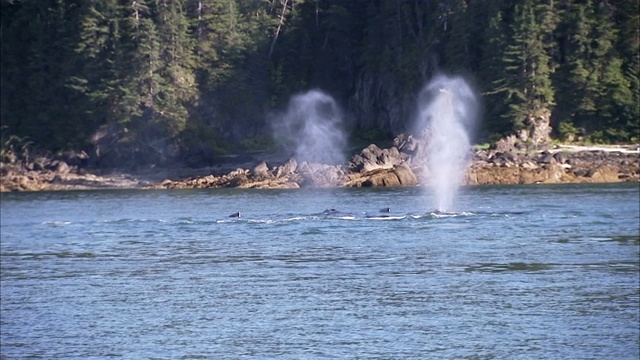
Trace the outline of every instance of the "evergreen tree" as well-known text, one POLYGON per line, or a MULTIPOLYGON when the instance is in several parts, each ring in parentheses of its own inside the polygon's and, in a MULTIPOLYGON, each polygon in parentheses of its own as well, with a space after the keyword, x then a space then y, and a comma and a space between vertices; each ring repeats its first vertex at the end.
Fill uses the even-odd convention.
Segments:
POLYGON ((128 118, 127 110, 123 111, 120 108, 121 101, 124 97, 124 83, 126 76, 123 63, 125 58, 122 31, 124 8, 120 6, 116 0, 90 0, 80 9, 81 13, 79 17, 79 38, 75 50, 83 64, 80 71, 75 74, 72 83, 73 88, 84 97, 84 115, 91 121, 94 132, 100 126, 107 124, 115 124, 124 122, 128 118))
POLYGON ((489 23, 484 32, 483 37, 486 41, 480 61, 480 68, 478 72, 478 77, 479 81, 482 86, 481 90, 485 100, 486 113, 484 119, 485 136, 492 134, 501 135, 508 134, 512 129, 510 123, 502 118, 502 114, 506 112, 506 104, 504 100, 505 92, 505 80, 507 76, 506 70, 502 62, 507 40, 507 28, 504 17, 501 1, 491 1, 487 7, 487 12, 490 17, 489 23))
POLYGON ((640 107, 640 3, 635 0, 622 0, 616 2, 615 15, 617 28, 619 29, 617 44, 617 48, 621 57, 624 75, 630 85, 632 97, 629 112, 627 115, 629 122, 629 131, 630 141, 636 142, 640 141, 640 107))
POLYGON ((593 25, 593 7, 582 4, 571 4, 565 12, 562 28, 564 33, 563 47, 564 59, 555 80, 560 90, 559 105, 555 116, 559 121, 573 126, 576 119, 582 117, 583 121, 596 111, 592 95, 587 95, 595 91, 589 64, 592 56, 590 48, 591 36, 591 29, 593 25))
POLYGON ((189 115, 188 106, 194 101, 196 94, 195 79, 193 69, 193 51, 192 42, 189 36, 187 18, 183 10, 185 5, 180 1, 174 1, 162 0, 158 6, 158 14, 159 42, 164 45, 161 49, 159 74, 161 78, 156 97, 159 117, 169 136, 173 138, 184 130, 189 115))
POLYGON ((472 23, 469 19, 471 17, 465 0, 455 0, 449 16, 450 20, 447 31, 445 34, 446 38, 445 43, 445 60, 446 68, 453 72, 469 72, 474 66, 474 58, 471 53, 471 35, 470 27, 472 23))
POLYGON ((134 0, 0 1, 1 72, 0 113, 4 134, 27 136, 48 151, 71 147, 94 147, 103 159, 111 158, 113 166, 124 159, 141 163, 166 161, 179 153, 186 157, 194 151, 207 158, 226 149, 225 140, 235 141, 265 133, 265 112, 285 104, 290 95, 317 86, 329 92, 352 113, 356 128, 398 131, 408 130, 415 97, 422 85, 439 70, 462 73, 476 80, 485 100, 485 135, 531 131, 533 122, 547 119, 552 114, 554 125, 575 132, 579 126, 593 141, 631 141, 640 137, 637 120, 640 115, 640 9, 636 0, 505 1, 433 0, 411 2, 394 0, 134 0))
POLYGON ((516 5, 514 9, 514 16, 511 31, 511 37, 505 50, 502 61, 506 73, 503 80, 498 82, 489 93, 501 96, 506 100, 506 110, 502 116, 511 121, 514 130, 518 131, 532 125, 532 120, 540 118, 548 118, 554 103, 554 90, 551 80, 552 67, 550 65, 550 57, 545 42, 553 28, 545 28, 537 25, 541 23, 545 23, 544 19, 554 10, 550 4, 541 4, 535 5, 533 1, 526 0, 523 5, 516 5))
POLYGON ((631 92, 631 85, 623 72, 623 62, 620 58, 614 46, 617 40, 617 31, 614 27, 612 7, 606 2, 601 0, 595 10, 595 20, 594 35, 595 39, 594 56, 601 61, 595 62, 595 70, 598 81, 596 100, 597 117, 599 121, 598 127, 604 132, 603 140, 623 141, 628 139, 630 135, 629 131, 638 118, 632 119, 633 109, 633 96, 631 92))
POLYGON ((29 137, 35 144, 46 144, 49 149, 56 150, 80 145, 86 129, 84 120, 77 110, 80 100, 70 86, 71 76, 77 64, 73 56, 73 45, 77 37, 76 22, 78 4, 72 1, 57 0, 46 2, 20 2, 9 4, 2 3, 2 124, 9 127, 14 134, 29 137))
POLYGON ((567 32, 565 59, 558 81, 562 87, 561 107, 558 116, 559 120, 583 128, 595 141, 616 140, 624 140, 632 136, 634 104, 631 82, 624 76, 622 60, 618 56, 614 47, 617 35, 613 26, 611 9, 603 1, 596 5, 591 0, 584 3, 573 3, 568 9, 565 17, 567 32))

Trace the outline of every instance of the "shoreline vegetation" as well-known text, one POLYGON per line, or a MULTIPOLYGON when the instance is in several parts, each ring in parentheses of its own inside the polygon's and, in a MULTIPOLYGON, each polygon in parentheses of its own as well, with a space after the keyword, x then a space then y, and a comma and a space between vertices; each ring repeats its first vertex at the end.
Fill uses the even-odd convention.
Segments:
POLYGON ((479 121, 473 130, 478 142, 490 142, 513 135, 523 142, 548 143, 550 136, 565 143, 640 143, 640 8, 637 0, 544 1, 524 0, 451 1, 335 0, 312 1, 262 0, 118 1, 96 0, 20 1, 0 1, 0 138, 17 137, 30 140, 41 150, 55 153, 68 149, 84 149, 98 168, 157 166, 180 161, 190 166, 214 165, 205 161, 222 155, 272 147, 271 135, 289 140, 306 127, 295 124, 298 110, 315 102, 321 112, 331 112, 344 136, 375 142, 409 131, 420 133, 425 118, 419 118, 441 91, 452 86, 461 101, 479 121))
MULTIPOLYGON (((26 153, 4 152, 0 166, 0 192, 120 189, 171 189, 238 188, 273 189, 315 187, 323 188, 338 187, 382 187, 415 186, 429 182, 429 171, 424 171, 425 155, 420 150, 422 145, 411 138, 399 136, 389 148, 382 149, 372 143, 343 163, 336 165, 312 163, 296 160, 290 153, 278 152, 229 155, 219 165, 212 167, 190 168, 179 165, 131 170, 94 168, 89 166, 86 153, 68 152, 58 157, 30 156, 26 153)), ((636 145, 584 146, 572 145, 558 145, 542 150, 529 150, 498 145, 487 149, 474 148, 462 182, 466 185, 528 184, 551 183, 595 183, 640 182, 640 147, 636 145)))

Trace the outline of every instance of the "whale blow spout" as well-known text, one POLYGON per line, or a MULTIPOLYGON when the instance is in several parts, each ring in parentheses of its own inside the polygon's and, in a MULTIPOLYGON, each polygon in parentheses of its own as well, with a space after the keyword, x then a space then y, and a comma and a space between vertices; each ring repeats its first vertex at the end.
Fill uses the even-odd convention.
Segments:
POLYGON ((475 93, 467 82, 460 77, 451 77, 439 75, 426 85, 419 95, 418 114, 416 121, 416 132, 426 135, 427 146, 423 149, 426 160, 425 173, 425 178, 429 177, 429 184, 436 201, 436 209, 441 212, 445 212, 451 209, 459 187, 462 181, 471 148, 471 138, 475 127, 478 114, 478 101, 475 93))
POLYGON ((345 160, 344 153, 347 143, 347 138, 344 128, 345 117, 339 105, 332 96, 319 90, 311 90, 291 97, 286 112, 272 116, 270 122, 274 131, 274 136, 285 145, 293 146, 294 153, 298 161, 306 161, 312 163, 340 164, 345 160))

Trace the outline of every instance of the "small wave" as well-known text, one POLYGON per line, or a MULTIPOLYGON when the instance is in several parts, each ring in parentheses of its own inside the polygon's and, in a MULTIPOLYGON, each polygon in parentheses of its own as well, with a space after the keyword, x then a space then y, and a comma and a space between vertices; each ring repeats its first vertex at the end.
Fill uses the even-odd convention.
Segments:
POLYGON ((299 221, 303 221, 309 219, 306 217, 301 216, 297 217, 278 219, 273 219, 267 218, 263 219, 245 218, 220 219, 215 221, 215 223, 220 224, 234 224, 238 223, 259 224, 270 224, 287 223, 299 221))
POLYGON ((272 219, 274 218, 264 219, 247 219, 246 222, 250 223, 271 224, 275 224, 290 223, 308 220, 315 220, 315 218, 314 217, 304 216, 293 216, 295 217, 283 218, 278 218, 272 219))
POLYGON ((349 215, 345 215, 347 216, 342 216, 334 217, 335 219, 346 220, 355 220, 359 219, 355 216, 349 215))
POLYGON ((367 216, 366 219, 371 220, 379 220, 383 221, 390 220, 400 220, 405 219, 408 217, 405 215, 398 215, 396 216, 367 216))
POLYGON ((104 220, 100 222, 108 224, 113 223, 167 223, 167 221, 166 220, 158 219, 151 219, 143 218, 139 219, 129 218, 119 218, 121 219, 105 220, 104 220))
POLYGON ((44 225, 55 227, 64 226, 72 224, 72 222, 68 221, 47 221, 42 223, 44 225))
POLYGON ((196 222, 191 220, 179 220, 178 219, 177 224, 183 225, 187 225, 196 224, 196 222))
POLYGON ((324 233, 321 229, 317 228, 311 228, 302 232, 301 235, 315 235, 324 234, 324 233))
POLYGON ((333 221, 337 220, 356 221, 387 221, 414 220, 425 219, 423 220, 449 218, 487 216, 506 216, 504 215, 489 213, 484 214, 468 211, 460 212, 441 212, 419 213, 372 215, 365 213, 359 215, 350 213, 334 214, 293 215, 287 214, 281 218, 277 217, 262 218, 240 217, 219 219, 212 222, 219 224, 277 224, 301 222, 312 221, 333 221))
POLYGON ((272 224, 278 222, 278 220, 268 219, 250 219, 246 220, 247 223, 262 224, 272 224))
POLYGON ((301 216, 293 216, 295 217, 287 218, 282 219, 283 222, 289 222, 305 220, 309 219, 311 217, 301 216))
POLYGON ((153 243, 147 241, 133 240, 124 240, 119 242, 120 245, 148 245, 153 243))
POLYGON ((546 263, 532 263, 514 262, 512 263, 485 263, 470 265, 465 267, 464 270, 468 272, 540 272, 551 270, 558 264, 546 263))
POLYGON ((1 254, 4 257, 18 257, 22 258, 26 260, 39 260, 47 258, 93 258, 97 256, 95 253, 89 252, 79 252, 63 251, 61 252, 43 252, 39 253, 33 252, 10 252, 1 254))
POLYGON ((472 212, 466 212, 462 211, 464 212, 431 212, 429 215, 434 218, 443 218, 456 217, 471 216, 475 216, 476 214, 472 212))

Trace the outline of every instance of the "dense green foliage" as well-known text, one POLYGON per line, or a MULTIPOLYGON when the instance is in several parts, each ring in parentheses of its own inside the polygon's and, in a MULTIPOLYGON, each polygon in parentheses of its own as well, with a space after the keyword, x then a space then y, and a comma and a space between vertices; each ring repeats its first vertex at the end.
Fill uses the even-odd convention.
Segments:
POLYGON ((580 136, 598 142, 637 141, 640 99, 639 16, 638 0, 605 1, 601 0, 482 0, 296 0, 1 0, 1 118, 4 136, 26 136, 44 149, 91 148, 100 159, 138 163, 158 163, 178 157, 199 161, 229 150, 229 144, 264 144, 269 111, 282 108, 292 94, 317 87, 333 95, 350 114, 350 130, 374 129, 385 134, 409 130, 416 97, 425 82, 439 71, 466 76, 482 94, 484 107, 482 137, 500 136, 522 130, 529 118, 548 113, 558 137, 571 140, 580 136))

